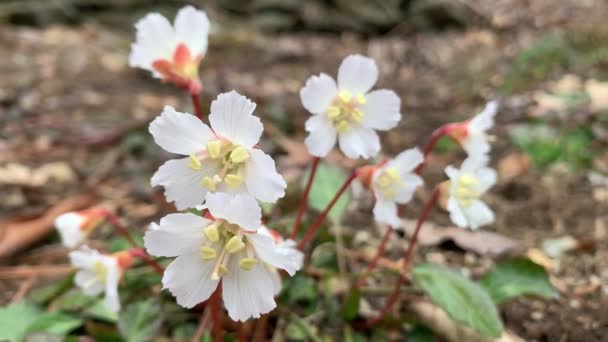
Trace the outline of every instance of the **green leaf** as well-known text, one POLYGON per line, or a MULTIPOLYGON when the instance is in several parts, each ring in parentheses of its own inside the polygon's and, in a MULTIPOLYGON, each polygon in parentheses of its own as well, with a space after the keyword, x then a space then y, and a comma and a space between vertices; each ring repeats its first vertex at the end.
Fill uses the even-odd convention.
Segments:
POLYGON ((460 274, 441 266, 430 264, 424 264, 414 268, 413 272, 414 280, 431 298, 433 302, 442 307, 451 318, 464 323, 483 334, 492 337, 497 337, 501 335, 503 327, 499 317, 497 308, 489 295, 482 287, 460 274))
POLYGON ((64 293, 70 289, 73 285, 73 280, 75 273, 74 272, 68 276, 61 281, 57 283, 55 283, 35 289, 31 293, 29 297, 34 303, 41 305, 45 304, 54 298, 64 293))
MULTIPOLYGON (((320 163, 317 170, 308 198, 310 207, 320 211, 324 210, 329 203, 346 180, 347 176, 341 168, 334 166, 320 163)), ((339 222, 343 215, 350 200, 350 192, 346 191, 336 203, 329 213, 329 218, 335 222, 339 222)), ((307 180, 309 176, 305 175, 304 179, 307 180)))
POLYGON ((523 295, 536 295, 548 298, 553 298, 557 296, 557 293, 549 281, 548 276, 544 268, 525 258, 517 258, 505 261, 499 263, 485 275, 480 284, 488 291, 495 303, 499 304, 509 299, 523 295))
POLYGON ((155 336, 161 326, 162 321, 162 317, 159 304, 155 299, 150 299, 145 301, 135 303, 128 306, 120 313, 118 324, 118 328, 122 336, 129 342, 144 341, 150 340, 151 337, 155 336))
POLYGON ((417 324, 413 328, 407 335, 407 342, 433 342, 437 340, 437 339, 433 331, 423 325, 417 324))
POLYGON ((86 314, 94 318, 105 321, 110 322, 116 322, 118 319, 118 314, 115 312, 107 308, 104 299, 99 299, 90 307, 85 311, 86 314))
POLYGON ((61 311, 78 311, 84 309, 93 303, 98 299, 97 297, 89 296, 85 294, 79 289, 75 288, 65 293, 60 297, 58 298, 57 305, 57 309, 61 311))
POLYGON ((306 339, 308 335, 303 327, 302 328, 299 324, 292 322, 291 322, 286 326, 285 331, 286 336, 291 340, 297 341, 301 341, 306 340, 306 339))
POLYGON ((359 312, 360 294, 358 287, 353 287, 349 292, 346 297, 341 310, 341 315, 343 319, 348 321, 353 320, 357 316, 359 312))
POLYGON ((83 325, 84 321, 83 319, 73 316, 57 312, 52 312, 50 313, 46 313, 40 316, 28 327, 27 332, 30 333, 43 332, 64 335, 83 325))
POLYGON ((40 316, 40 310, 35 306, 26 302, 22 301, 0 309, 0 341, 9 341, 13 342, 22 341, 23 338, 30 324, 40 316))
POLYGON ((289 301, 293 303, 300 301, 312 301, 316 299, 318 295, 316 288, 316 283, 312 278, 305 276, 300 273, 291 278, 288 290, 287 291, 289 301))

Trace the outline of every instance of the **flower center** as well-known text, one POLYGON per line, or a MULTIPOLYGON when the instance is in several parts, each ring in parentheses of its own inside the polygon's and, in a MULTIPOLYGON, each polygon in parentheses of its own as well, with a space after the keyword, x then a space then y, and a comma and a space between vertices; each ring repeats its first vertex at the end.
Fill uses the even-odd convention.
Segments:
POLYGON ((218 220, 204 228, 203 232, 208 239, 200 248, 200 254, 202 259, 206 261, 216 260, 211 276, 211 280, 218 280, 222 276, 229 273, 227 265, 232 256, 240 257, 239 263, 239 267, 244 270, 248 271, 254 268, 258 262, 255 252, 244 236, 245 232, 240 227, 221 220, 218 220), (243 255, 242 251, 246 254, 243 255))
POLYGON ((477 178, 473 175, 469 173, 465 173, 457 179, 455 189, 453 194, 460 206, 467 208, 471 206, 474 200, 480 197, 479 182, 477 178))
POLYGON ((225 141, 219 140, 209 141, 206 146, 206 150, 198 155, 189 155, 189 168, 195 171, 200 171, 202 168, 202 161, 209 160, 216 165, 217 172, 211 175, 207 175, 201 180, 201 185, 208 190, 214 192, 217 190, 217 186, 224 182, 230 189, 236 189, 243 183, 246 161, 251 157, 246 148, 240 145, 234 145, 229 142, 225 141))
POLYGON ((201 87, 198 72, 199 64, 202 56, 193 55, 189 49, 184 43, 181 43, 176 46, 171 60, 165 59, 160 59, 153 61, 152 66, 156 71, 162 75, 163 80, 175 83, 179 85, 190 89, 196 92, 201 87))
POLYGON ((403 182, 396 168, 391 167, 385 169, 381 171, 380 175, 376 178, 375 183, 377 191, 386 199, 394 199, 396 195, 396 187, 402 185, 403 182))
POLYGON ((337 95, 330 106, 328 107, 326 112, 330 121, 339 133, 345 133, 349 129, 351 125, 358 124, 362 121, 363 114, 359 108, 362 105, 366 103, 366 99, 364 95, 360 93, 355 95, 348 91, 344 90, 337 95))
POLYGON ((96 276, 101 282, 106 282, 108 270, 105 264, 101 261, 96 261, 94 264, 92 269, 96 276))

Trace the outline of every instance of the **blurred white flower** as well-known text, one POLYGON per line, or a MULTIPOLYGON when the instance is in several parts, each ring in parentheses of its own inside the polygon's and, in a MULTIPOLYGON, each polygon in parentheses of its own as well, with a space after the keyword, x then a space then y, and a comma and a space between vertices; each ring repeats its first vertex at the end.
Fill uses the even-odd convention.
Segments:
POLYGON ((96 209, 91 209, 74 212, 70 212, 60 215, 56 218, 54 223, 57 230, 60 235, 63 245, 68 248, 74 248, 81 244, 96 227, 103 222, 106 216, 104 210, 96 209))
POLYGON ((200 92, 202 87, 198 73, 199 64, 206 52, 208 43, 209 21, 204 11, 197 10, 191 6, 186 6, 177 13, 173 26, 165 17, 158 13, 150 13, 136 23, 137 34, 135 43, 133 43, 129 59, 129 66, 142 68, 151 71, 153 76, 178 85, 187 89, 192 93, 196 94, 200 92))
POLYGON ((448 165, 445 171, 450 180, 449 187, 449 196, 447 206, 451 219, 457 226, 465 228, 475 229, 493 222, 495 218, 493 212, 485 203, 480 200, 481 196, 496 182, 496 172, 491 168, 487 167, 488 159, 487 155, 474 155, 468 157, 462 164, 460 170, 448 165))
POLYGON ((300 92, 302 104, 313 116, 307 120, 305 127, 309 134, 305 141, 310 153, 318 157, 325 157, 334 146, 338 140, 340 148, 347 157, 354 158, 362 157, 367 159, 376 155, 380 150, 380 143, 376 130, 387 130, 396 126, 401 119, 400 106, 400 99, 394 91, 382 89, 369 92, 376 82, 378 75, 378 69, 373 59, 357 55, 350 55, 344 59, 339 68, 337 84, 330 76, 323 74, 309 78, 300 92))
MULTIPOLYGON (((273 239, 278 253, 284 255, 285 258, 293 261, 294 265, 297 265, 297 270, 301 269, 303 263, 304 257, 303 253, 296 248, 296 241, 289 239, 285 240, 277 231, 270 229, 264 225, 261 225, 256 232, 260 235, 267 236, 273 239)), ((277 269, 268 263, 266 269, 271 272, 276 291, 274 295, 278 295, 282 287, 281 277, 277 269)))
POLYGON ((221 279, 223 300, 229 315, 233 320, 245 321, 250 318, 257 318, 270 311, 276 306, 273 296, 281 290, 273 268, 283 269, 292 275, 302 266, 302 254, 290 248, 277 245, 270 235, 257 231, 261 224, 261 209, 253 198, 244 194, 230 195, 223 193, 207 194, 207 206, 213 220, 188 213, 170 214, 161 219, 160 225, 152 224, 144 236, 145 247, 150 254, 155 256, 176 257, 166 269, 162 280, 164 288, 168 289, 175 297, 179 305, 190 308, 207 299, 216 289, 221 279))
POLYGON ((207 192, 248 193, 263 202, 274 202, 283 196, 286 184, 281 175, 277 173, 274 160, 255 146, 259 141, 263 128, 260 119, 252 114, 256 105, 244 96, 233 91, 229 93, 220 94, 212 103, 209 118, 211 128, 192 115, 177 112, 169 106, 165 107, 164 112, 150 124, 149 130, 157 144, 169 152, 189 156, 185 158, 166 161, 153 176, 151 182, 153 186, 159 185, 165 187, 165 195, 169 201, 175 201, 176 209, 181 210, 203 204, 207 192))
POLYGON ((458 141, 469 156, 489 153, 491 148, 486 130, 487 131, 494 126, 494 117, 497 113, 498 105, 497 101, 491 101, 485 106, 484 110, 469 120, 461 123, 452 124, 448 130, 448 134, 457 141, 458 141))
POLYGON ((414 148, 405 151, 401 153, 394 159, 387 162, 387 163, 373 172, 371 184, 376 200, 373 212, 376 221, 387 224, 394 228, 400 227, 401 221, 398 216, 398 209, 397 204, 405 204, 411 201, 416 188, 423 184, 422 178, 414 173, 414 169, 424 161, 424 157, 418 148, 414 148))
POLYGON ((92 296, 96 296, 105 291, 105 304, 107 308, 115 312, 120 311, 120 303, 118 293, 118 287, 119 281, 123 273, 132 263, 132 258, 128 252, 121 252, 111 255, 100 254, 97 250, 91 249, 84 245, 80 249, 70 252, 69 256, 72 264, 78 269, 74 279, 76 285, 87 295, 92 296))

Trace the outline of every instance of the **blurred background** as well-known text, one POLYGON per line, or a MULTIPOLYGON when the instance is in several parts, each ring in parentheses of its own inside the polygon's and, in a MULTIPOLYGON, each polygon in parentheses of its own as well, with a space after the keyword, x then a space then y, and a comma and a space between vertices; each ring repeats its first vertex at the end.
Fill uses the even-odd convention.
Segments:
MULTIPOLYGON (((309 0, 230 0, 202 1, 94 0, 1 0, 0 5, 0 222, 1 234, 20 229, 18 241, 0 241, 0 304, 14 302, 36 287, 64 274, 65 253, 52 229, 52 218, 58 213, 100 203, 116 210, 134 230, 143 231, 149 222, 174 209, 148 183, 158 164, 169 157, 152 142, 146 126, 168 104, 181 111, 192 111, 189 97, 178 89, 152 79, 147 72, 128 68, 127 59, 136 21, 150 11, 159 11, 171 19, 186 2, 206 10, 211 21, 210 47, 201 64, 203 109, 221 92, 234 89, 258 102, 257 113, 265 123, 264 148, 277 158, 278 167, 290 184, 297 185, 310 160, 303 143, 303 125, 309 114, 300 106, 299 90, 310 75, 324 72, 334 76, 341 60, 351 52, 374 57, 380 68, 379 86, 397 90, 405 116, 399 126, 383 135, 383 152, 390 156, 413 146, 423 147, 432 131, 443 123, 465 119, 479 112, 487 100, 500 99, 502 104, 497 119, 492 165, 498 169, 500 181, 487 197, 498 218, 487 230, 516 241, 520 250, 548 270, 561 298, 554 300, 515 300, 501 307, 505 325, 528 341, 601 341, 608 333, 608 177, 608 2, 597 0, 309 0), (32 283, 24 291, 23 282, 32 283)), ((444 240, 424 244, 415 258, 467 269, 475 276, 497 257, 483 249, 484 240, 467 246, 444 240)), ((373 227, 369 210, 363 208, 343 222, 346 236, 372 251, 381 236, 373 227)), ((426 173, 427 185, 441 179, 444 165, 461 162, 463 155, 457 146, 447 140, 441 142, 426 173)), ((297 201, 299 190, 293 185, 285 200, 266 214, 278 216, 297 201)), ((327 158, 331 164, 346 168, 357 165, 336 153, 327 158)), ((405 242, 400 238, 390 242, 389 257, 397 258, 405 242)), ((431 187, 417 194, 413 208, 420 208, 431 187)), ((450 224, 446 214, 436 214, 431 220, 440 225, 450 224)), ((417 209, 406 215, 415 219, 417 209)))

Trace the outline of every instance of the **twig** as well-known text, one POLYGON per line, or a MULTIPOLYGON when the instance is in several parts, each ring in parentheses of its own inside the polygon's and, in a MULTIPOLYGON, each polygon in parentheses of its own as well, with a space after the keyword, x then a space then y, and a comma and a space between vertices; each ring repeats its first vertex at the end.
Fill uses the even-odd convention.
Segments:
POLYGON ((320 159, 319 157, 314 157, 312 163, 310 172, 305 189, 300 200, 300 204, 299 207, 290 238, 295 239, 299 230, 300 225, 303 214, 307 207, 309 193, 317 170, 320 159))

